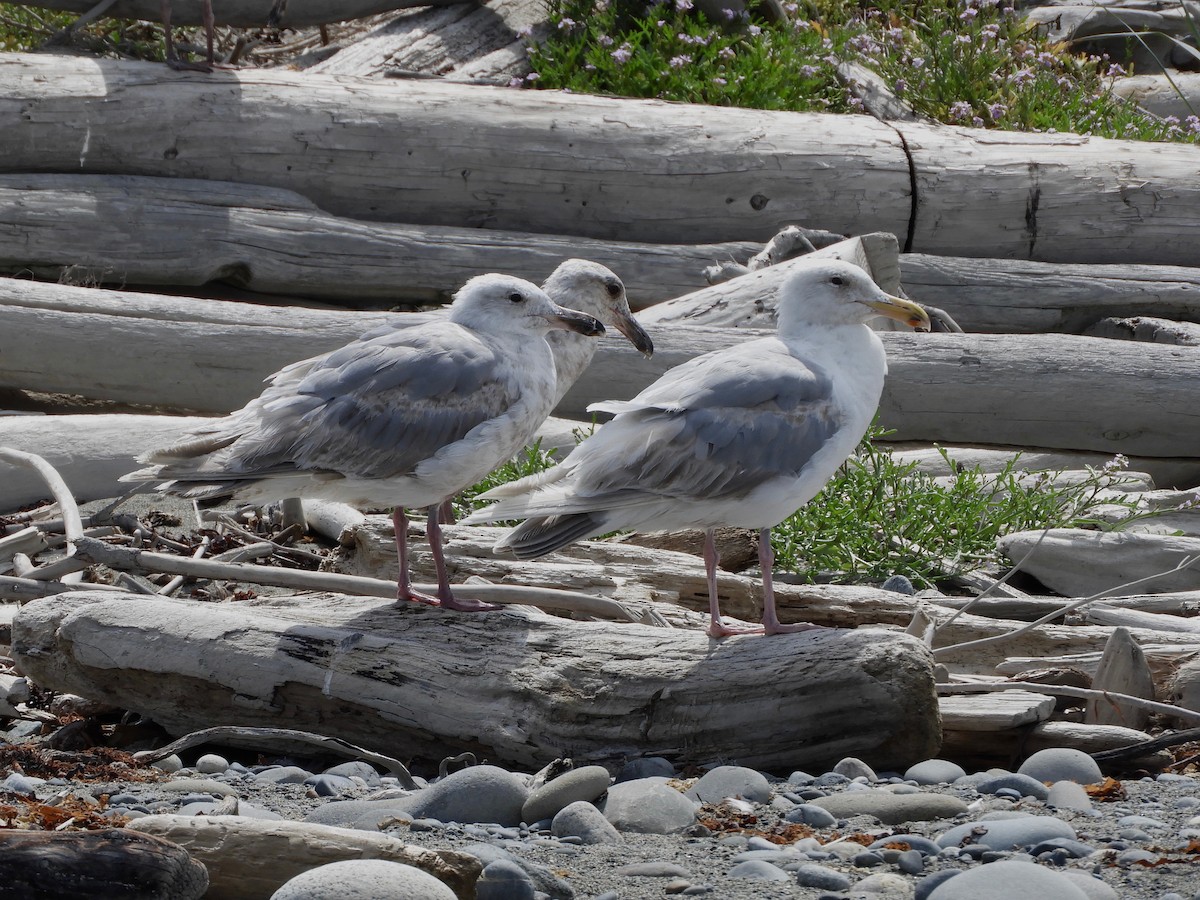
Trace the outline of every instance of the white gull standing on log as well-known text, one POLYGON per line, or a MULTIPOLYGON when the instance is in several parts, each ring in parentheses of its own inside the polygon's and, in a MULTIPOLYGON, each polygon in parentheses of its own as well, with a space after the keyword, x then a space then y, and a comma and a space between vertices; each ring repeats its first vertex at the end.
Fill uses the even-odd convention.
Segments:
POLYGON ((392 506, 399 566, 398 598, 469 611, 496 608, 452 595, 442 551, 439 508, 450 496, 475 483, 530 442, 554 404, 556 385, 554 362, 545 335, 552 329, 569 329, 592 337, 603 333, 603 325, 593 317, 556 304, 539 287, 516 277, 491 274, 473 277, 456 294, 447 317, 413 327, 378 327, 338 350, 289 365, 268 378, 269 386, 245 407, 190 434, 181 444, 148 453, 138 460, 151 466, 123 477, 135 481, 164 481, 159 490, 204 501, 231 497, 256 502, 306 497, 341 501, 357 507, 392 506), (428 507, 427 534, 439 579, 436 599, 415 591, 411 586, 407 555, 405 506, 428 507))
POLYGON ((845 262, 817 262, 799 268, 779 286, 778 334, 702 355, 670 370, 632 400, 595 403, 588 409, 616 414, 614 419, 579 445, 561 464, 545 472, 498 487, 482 496, 497 503, 468 517, 467 524, 517 518, 527 519, 496 545, 522 558, 538 557, 580 539, 616 530, 705 529, 704 553, 710 601, 709 635, 717 637, 748 632, 798 632, 816 626, 779 623, 771 580, 773 560, 769 531, 817 494, 862 439, 878 405, 887 368, 883 344, 865 322, 880 315, 928 328, 929 319, 918 305, 882 292, 860 268, 845 262), (723 525, 757 529, 764 593, 762 624, 751 629, 724 624, 717 596, 714 528, 723 525))

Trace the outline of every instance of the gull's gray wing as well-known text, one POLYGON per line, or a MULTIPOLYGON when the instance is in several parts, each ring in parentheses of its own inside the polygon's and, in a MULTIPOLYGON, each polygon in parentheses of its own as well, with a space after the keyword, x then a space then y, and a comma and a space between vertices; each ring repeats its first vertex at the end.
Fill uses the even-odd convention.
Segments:
POLYGON ((574 495, 583 502, 603 495, 620 504, 621 495, 653 493, 668 497, 708 499, 742 495, 774 477, 797 475, 840 427, 843 419, 834 401, 832 382, 824 372, 789 355, 777 341, 754 341, 749 353, 745 345, 700 358, 677 368, 627 404, 619 404, 620 414, 577 448, 563 465, 570 469, 574 495))
POLYGON ((435 328, 379 329, 315 362, 300 380, 267 389, 255 406, 257 422, 232 447, 228 467, 236 474, 313 470, 372 478, 404 475, 445 446, 464 437, 473 428, 504 413, 518 398, 517 386, 504 377, 506 370, 496 351, 466 329, 441 323, 435 328))

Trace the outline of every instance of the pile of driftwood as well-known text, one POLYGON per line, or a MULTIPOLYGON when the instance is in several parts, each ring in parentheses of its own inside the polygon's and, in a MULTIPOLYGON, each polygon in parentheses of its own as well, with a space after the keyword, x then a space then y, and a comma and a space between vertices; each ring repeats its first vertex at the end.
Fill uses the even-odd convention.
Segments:
MULTIPOLYGON (((401 308, 416 323, 472 273, 499 269, 540 281, 565 256, 594 258, 620 273, 659 349, 651 361, 608 339, 546 428, 548 444, 564 444, 592 401, 628 397, 673 365, 771 326, 773 288, 794 263, 784 259, 710 286, 706 267, 746 263, 780 230, 796 224, 854 238, 817 250, 863 264, 883 287, 942 309, 964 332, 883 334, 892 365, 880 413, 902 452, 936 468, 935 441, 960 463, 995 471, 1019 449, 1028 468, 1077 471, 1124 453, 1142 503, 1179 508, 1200 479, 1198 243, 1195 148, 1058 135, 1016 135, 874 119, 725 109, 514 90, 465 83, 329 76, 338 55, 304 70, 173 72, 157 65, 39 54, 2 56, 0 64, 0 240, 0 382, 18 406, 67 395, 106 414, 2 417, 0 444, 46 459, 66 483, 55 491, 32 469, 6 471, 0 513, 63 492, 81 501, 112 497, 136 454, 257 395, 262 377, 291 361, 340 345, 401 308)), ((583 543, 541 562, 517 564, 492 555, 488 530, 451 527, 448 554, 456 582, 512 608, 487 619, 393 606, 387 521, 314 505, 307 517, 343 547, 322 573, 188 557, 163 547, 148 523, 65 523, 61 540, 44 520, 13 521, 0 541, 1 590, 25 603, 12 622, 13 659, 36 684, 140 711, 175 735, 212 725, 280 726, 340 734, 368 749, 423 755, 473 750, 526 766, 561 754, 601 760, 653 752, 782 768, 856 755, 889 769, 931 754, 1006 758, 1055 744, 1106 752, 1149 740, 1148 721, 1196 723, 1195 689, 1186 664, 1200 647, 1191 616, 1200 597, 1200 529, 1187 508, 1162 521, 1186 534, 1075 532, 1011 536, 1003 549, 1049 589, 1034 596, 976 577, 993 594, 965 610, 966 598, 915 598, 867 587, 778 585, 782 614, 836 627, 832 632, 712 643, 700 630, 704 568, 687 544, 583 543), (206 605, 158 593, 174 577, 319 591, 206 605), (125 590, 75 584, 84 562, 124 574, 125 590)), ((722 606, 753 620, 761 590, 751 575, 722 574, 722 606)), ((498 72, 511 61, 512 33, 510 42, 477 58, 498 72)), ((1163 765, 1159 750, 1127 751, 1139 765, 1163 765)), ((17 689, 11 708, 33 715, 17 689)))

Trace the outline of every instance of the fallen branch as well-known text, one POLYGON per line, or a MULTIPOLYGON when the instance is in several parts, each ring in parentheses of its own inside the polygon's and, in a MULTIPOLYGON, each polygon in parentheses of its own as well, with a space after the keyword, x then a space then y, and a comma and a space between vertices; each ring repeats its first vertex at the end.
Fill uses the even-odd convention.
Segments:
POLYGON ((135 758, 150 763, 203 744, 214 743, 252 750, 267 750, 280 753, 297 753, 297 748, 314 749, 333 754, 366 761, 381 766, 396 777, 405 789, 414 790, 418 788, 407 767, 399 760, 358 746, 338 738, 291 729, 229 726, 218 726, 193 732, 154 750, 135 753, 135 758))
MULTIPOLYGON (((75 553, 75 545, 83 536, 83 526, 79 511, 71 491, 57 471, 43 458, 37 455, 5 447, 0 447, 0 460, 25 467, 34 469, 45 482, 62 513, 68 542, 68 556, 75 553)), ((73 572, 64 576, 62 581, 67 584, 77 583, 82 579, 80 574, 73 572)))
POLYGON ((1124 747, 1091 754, 1097 762, 1111 762, 1140 757, 1147 754, 1200 739, 1200 728, 1192 728, 1170 733, 1151 740, 1134 744, 1124 747))

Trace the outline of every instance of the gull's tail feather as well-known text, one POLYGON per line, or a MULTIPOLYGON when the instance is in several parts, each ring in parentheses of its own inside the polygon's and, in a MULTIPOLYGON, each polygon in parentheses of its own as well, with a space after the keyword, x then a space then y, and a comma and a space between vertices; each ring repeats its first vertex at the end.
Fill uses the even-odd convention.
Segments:
POLYGON ((549 553, 575 541, 603 533, 608 530, 602 514, 592 513, 577 513, 529 519, 518 526, 495 545, 496 550, 510 550, 518 559, 533 559, 549 553))

